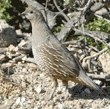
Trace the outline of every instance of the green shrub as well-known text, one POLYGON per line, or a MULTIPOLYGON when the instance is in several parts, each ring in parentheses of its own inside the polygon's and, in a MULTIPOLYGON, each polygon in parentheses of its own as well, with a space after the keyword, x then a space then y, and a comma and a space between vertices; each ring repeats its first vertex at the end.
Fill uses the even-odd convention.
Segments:
POLYGON ((85 25, 85 28, 87 28, 92 31, 102 31, 106 33, 108 33, 109 29, 108 31, 108 27, 110 27, 110 24, 106 21, 103 19, 102 19, 95 17, 94 20, 94 22, 91 22, 87 25, 85 25))
POLYGON ((65 24, 60 24, 62 25, 58 26, 54 29, 54 33, 58 33, 63 29, 64 25, 65 24))
MULTIPOLYGON (((94 18, 94 22, 91 22, 83 27, 88 28, 88 30, 95 31, 102 31, 106 33, 108 33, 110 28, 110 24, 106 21, 104 19, 100 19, 96 17, 94 18)), ((93 45, 91 46, 97 47, 94 39, 90 37, 88 37, 87 40, 88 44, 93 45)), ((103 50, 106 46, 107 48, 107 45, 102 43, 99 43, 100 49, 103 50)), ((77 37, 73 37, 72 40, 80 40, 78 39, 85 37, 83 36, 79 36, 77 37)), ((108 52, 106 53, 110 53, 110 49, 106 51, 108 52)))
POLYGON ((0 19, 5 19, 7 21, 13 18, 13 16, 10 16, 9 13, 6 12, 6 9, 13 8, 13 6, 11 4, 11 0, 0 0, 0 19))
MULTIPOLYGON (((106 44, 102 44, 101 43, 100 48, 103 49, 108 46, 106 44)), ((110 49, 109 50, 108 48, 107 53, 110 53, 110 49)))
MULTIPOLYGON (((110 29, 109 31, 110 27, 110 24, 106 21, 103 19, 102 19, 95 17, 94 20, 94 22, 91 22, 87 25, 85 25, 85 28, 87 28, 92 31, 102 31, 106 33, 109 33, 110 29)), ((92 46, 96 47, 96 46, 95 42, 93 38, 87 38, 90 39, 88 41, 89 45, 91 43, 92 46)), ((100 43, 100 48, 101 50, 105 48, 106 46, 107 48, 107 45, 102 43, 100 43)), ((107 50, 107 53, 110 53, 110 50, 107 50)))

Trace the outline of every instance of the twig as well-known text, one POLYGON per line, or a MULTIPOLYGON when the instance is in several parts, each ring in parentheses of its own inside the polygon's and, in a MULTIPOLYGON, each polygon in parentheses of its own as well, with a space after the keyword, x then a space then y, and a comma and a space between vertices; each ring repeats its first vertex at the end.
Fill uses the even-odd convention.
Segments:
POLYGON ((90 77, 92 77, 92 79, 96 79, 99 80, 104 79, 102 80, 109 79, 110 79, 110 77, 107 75, 100 75, 96 74, 98 75, 92 74, 88 74, 88 73, 86 74, 90 77), (108 77, 108 78, 107 79, 107 77, 108 77))
POLYGON ((0 54, 5 53, 8 49, 9 48, 0 48, 0 54))
POLYGON ((110 42, 109 45, 105 48, 99 52, 94 55, 90 56, 87 57, 83 59, 83 63, 85 63, 87 59, 90 59, 100 55, 101 54, 107 50, 110 49, 110 42))
POLYGON ((37 65, 34 59, 35 58, 28 58, 24 57, 23 59, 22 57, 22 61, 25 61, 33 63, 37 65))
POLYGON ((103 19, 109 23, 110 23, 110 20, 109 20, 105 18, 100 16, 101 15, 94 14, 95 16, 100 18, 103 19))
POLYGON ((62 42, 63 45, 67 45, 71 44, 75 45, 82 41, 83 39, 84 41, 84 37, 78 40, 74 40, 70 41, 62 42))
POLYGON ((21 55, 15 58, 13 58, 13 61, 16 62, 22 60, 23 57, 24 59, 25 55, 21 55))

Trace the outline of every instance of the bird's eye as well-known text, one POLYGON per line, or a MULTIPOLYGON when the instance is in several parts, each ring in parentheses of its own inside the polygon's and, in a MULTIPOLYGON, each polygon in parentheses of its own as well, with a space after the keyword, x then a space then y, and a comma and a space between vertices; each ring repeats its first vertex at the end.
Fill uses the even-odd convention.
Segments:
POLYGON ((33 12, 34 11, 30 11, 31 15, 33 12))

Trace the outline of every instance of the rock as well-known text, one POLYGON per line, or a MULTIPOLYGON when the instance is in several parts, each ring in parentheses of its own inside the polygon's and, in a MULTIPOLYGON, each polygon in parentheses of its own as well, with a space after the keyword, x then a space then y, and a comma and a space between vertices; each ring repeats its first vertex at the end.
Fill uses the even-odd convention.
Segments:
POLYGON ((27 72, 27 69, 25 68, 23 68, 22 71, 22 72, 26 73, 24 72, 27 72))
POLYGON ((103 84, 102 81, 98 80, 94 80, 95 83, 100 86, 103 84))
POLYGON ((35 100, 38 101, 39 101, 39 97, 36 97, 35 100))
POLYGON ((11 45, 8 47, 8 51, 12 51, 10 52, 15 53, 14 51, 15 47, 16 46, 11 45))
POLYGON ((38 94, 43 93, 46 91, 44 90, 39 86, 40 87, 35 87, 35 90, 38 94))
MULTIPOLYGON (((37 68, 37 65, 36 65, 32 63, 27 63, 27 67, 34 68, 38 69, 37 68)), ((39 72, 40 72, 40 71, 39 70, 39 72)))
POLYGON ((62 91, 61 90, 57 90, 56 93, 58 94, 62 94, 62 91))
POLYGON ((4 61, 5 59, 5 55, 0 55, 0 62, 4 61))
POLYGON ((32 109, 41 109, 43 107, 40 106, 36 106, 32 109))
POLYGON ((54 97, 53 99, 54 103, 58 102, 59 101, 60 103, 60 98, 58 97, 54 97))
POLYGON ((103 15, 105 17, 109 16, 109 12, 104 8, 103 8, 99 10, 94 13, 97 14, 101 16, 103 15))
POLYGON ((60 104, 56 106, 60 108, 58 109, 67 109, 65 105, 64 104, 60 104))
POLYGON ((41 73, 40 76, 41 79, 44 79, 45 78, 45 74, 43 73, 41 73))
POLYGON ((100 105, 98 104, 94 104, 92 108, 93 109, 100 109, 100 105))
POLYGON ((105 52, 104 54, 103 52, 103 54, 99 56, 99 61, 101 62, 102 66, 104 72, 110 73, 110 55, 105 52))
POLYGON ((0 94, 0 100, 3 100, 3 98, 0 94))
POLYGON ((22 105, 23 103, 24 101, 25 103, 25 97, 18 97, 18 99, 17 99, 15 104, 18 105, 22 105))
POLYGON ((16 32, 18 35, 22 35, 22 31, 19 29, 20 30, 16 30, 16 32))
POLYGON ((87 88, 83 91, 86 92, 87 94, 91 94, 90 90, 87 88))
POLYGON ((6 47, 10 45, 11 44, 15 45, 16 47, 17 43, 16 33, 15 30, 12 28, 14 27, 9 26, 6 22, 5 20, 0 20, 0 47, 6 47))
POLYGON ((26 82, 22 81, 22 83, 21 84, 23 88, 26 87, 26 82))

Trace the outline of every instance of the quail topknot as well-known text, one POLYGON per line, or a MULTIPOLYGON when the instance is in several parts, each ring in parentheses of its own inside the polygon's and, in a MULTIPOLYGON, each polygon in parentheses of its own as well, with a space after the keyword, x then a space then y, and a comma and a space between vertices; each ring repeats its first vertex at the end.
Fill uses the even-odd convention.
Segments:
POLYGON ((32 25, 32 49, 35 61, 39 67, 42 72, 44 72, 52 78, 54 83, 54 88, 52 93, 51 94, 49 99, 51 99, 52 98, 58 84, 57 79, 60 79, 65 84, 66 88, 66 94, 65 98, 67 98, 68 94, 68 81, 70 80, 75 82, 76 83, 83 85, 85 85, 95 90, 97 90, 101 93, 103 94, 103 91, 100 89, 101 88, 94 83, 93 83, 92 79, 88 77, 78 60, 69 52, 67 48, 60 43, 60 42, 51 31, 46 22, 41 12, 35 8, 30 6, 23 13, 30 21, 32 25))

